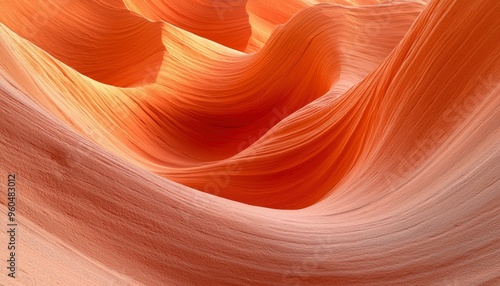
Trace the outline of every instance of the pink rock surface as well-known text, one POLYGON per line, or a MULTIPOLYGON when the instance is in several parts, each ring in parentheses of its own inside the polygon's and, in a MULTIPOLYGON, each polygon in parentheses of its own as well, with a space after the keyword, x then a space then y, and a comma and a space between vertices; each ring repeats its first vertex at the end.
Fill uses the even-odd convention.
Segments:
MULTIPOLYGON (((242 1, 91 0, 19 1, 4 2, 0 11, 0 206, 3 226, 9 224, 8 174, 16 174, 16 278, 9 277, 3 261, 0 285, 500 285, 500 3, 496 0, 472 1, 452 0, 418 1, 268 1, 254 0, 242 1)), ((8 259, 8 235, 1 238, 1 261, 8 259)))

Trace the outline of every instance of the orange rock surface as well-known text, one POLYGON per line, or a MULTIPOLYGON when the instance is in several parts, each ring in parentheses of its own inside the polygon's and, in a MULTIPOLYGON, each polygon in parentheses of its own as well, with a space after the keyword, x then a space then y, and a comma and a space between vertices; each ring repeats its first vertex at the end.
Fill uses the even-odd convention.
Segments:
MULTIPOLYGON (((2 1, 0 12, 0 208, 4 227, 8 222, 7 175, 16 174, 18 266, 16 279, 2 273, 0 285, 500 285, 500 2, 496 0, 471 1, 455 0, 347 1, 279 0, 62 0, 36 1, 2 1)), ((2 244, 1 261, 9 255, 2 244)))

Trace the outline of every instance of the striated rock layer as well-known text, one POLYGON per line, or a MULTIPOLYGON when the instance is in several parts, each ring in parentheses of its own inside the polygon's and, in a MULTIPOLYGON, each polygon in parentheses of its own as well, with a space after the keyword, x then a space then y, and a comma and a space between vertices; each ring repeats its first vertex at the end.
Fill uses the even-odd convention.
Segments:
POLYGON ((7 224, 7 174, 16 174, 18 268, 14 279, 3 273, 0 285, 500 285, 500 63, 500 2, 496 0, 305 1, 234 1, 98 0, 21 1, 5 1, 0 12, 0 158, 2 223, 7 224))

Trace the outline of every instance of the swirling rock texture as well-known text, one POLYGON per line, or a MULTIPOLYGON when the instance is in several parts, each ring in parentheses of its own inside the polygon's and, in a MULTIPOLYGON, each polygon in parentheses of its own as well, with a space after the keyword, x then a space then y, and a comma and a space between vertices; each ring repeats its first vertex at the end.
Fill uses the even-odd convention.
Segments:
POLYGON ((7 213, 7 173, 17 174, 18 270, 16 279, 2 274, 0 285, 500 285, 500 2, 496 0, 367 1, 259 0, 45 0, 1 1, 0 18, 0 162, 2 215, 7 213))

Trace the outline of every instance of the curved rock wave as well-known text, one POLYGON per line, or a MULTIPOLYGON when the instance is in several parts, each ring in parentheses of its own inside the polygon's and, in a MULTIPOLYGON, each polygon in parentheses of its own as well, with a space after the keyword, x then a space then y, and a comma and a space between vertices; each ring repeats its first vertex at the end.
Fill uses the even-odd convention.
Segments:
MULTIPOLYGON (((495 285, 500 282, 498 263, 500 212, 500 26, 498 1, 277 1, 195 1, 187 6, 178 1, 141 0, 75 1, 12 1, 0 13, 0 172, 17 174, 19 239, 19 272, 12 285, 283 285, 495 285)), ((2 190, 0 209, 7 214, 7 194, 2 190)))

